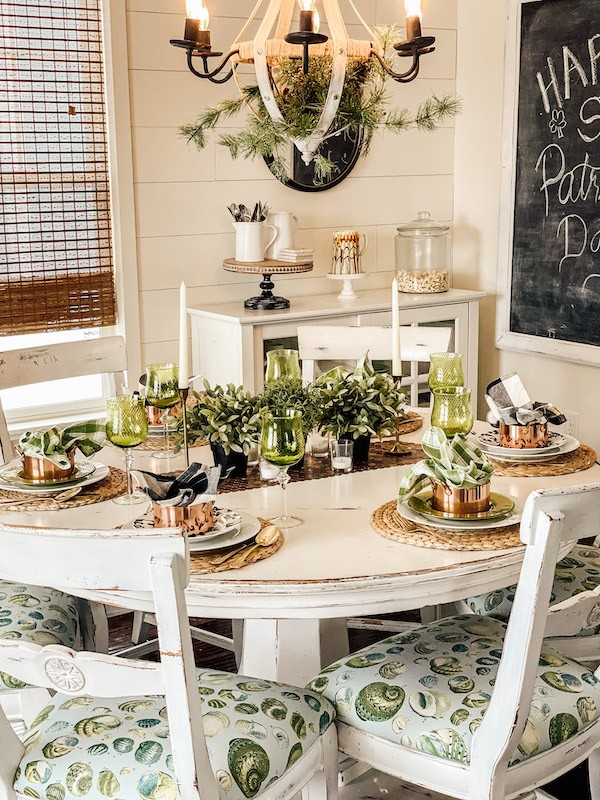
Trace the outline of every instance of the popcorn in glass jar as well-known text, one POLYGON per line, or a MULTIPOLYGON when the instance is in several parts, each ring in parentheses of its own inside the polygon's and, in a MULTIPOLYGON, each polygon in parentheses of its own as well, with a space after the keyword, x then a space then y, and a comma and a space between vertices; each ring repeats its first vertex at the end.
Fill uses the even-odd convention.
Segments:
POLYGON ((448 233, 451 226, 431 220, 429 212, 419 212, 417 219, 397 227, 398 233, 395 239, 396 265, 399 291, 407 293, 435 293, 448 291, 451 285, 451 279, 449 267, 449 256, 448 233))

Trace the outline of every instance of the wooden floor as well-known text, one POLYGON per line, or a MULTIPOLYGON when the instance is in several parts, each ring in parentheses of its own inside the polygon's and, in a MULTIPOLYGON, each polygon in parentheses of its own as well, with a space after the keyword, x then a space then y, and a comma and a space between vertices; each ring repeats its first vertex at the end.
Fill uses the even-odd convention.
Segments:
MULTIPOLYGON (((351 784, 341 792, 340 800, 441 800, 440 796, 420 792, 404 786, 394 779, 371 770, 360 779, 351 784)), ((587 765, 583 764, 565 775, 559 780, 545 787, 548 792, 559 800, 591 800, 588 786, 587 765)), ((209 666, 216 669, 235 672, 236 666, 233 654, 196 641, 194 647, 197 666, 209 666)), ((127 646, 130 642, 132 615, 124 615, 110 619, 110 635, 111 651, 127 646)), ((386 637, 384 633, 352 630, 350 634, 350 644, 352 652, 386 637)), ((202 620, 202 626, 224 635, 231 635, 229 623, 225 621, 213 620, 208 621, 202 620)), ((152 660, 157 659, 157 654, 151 654, 146 657, 152 660)))

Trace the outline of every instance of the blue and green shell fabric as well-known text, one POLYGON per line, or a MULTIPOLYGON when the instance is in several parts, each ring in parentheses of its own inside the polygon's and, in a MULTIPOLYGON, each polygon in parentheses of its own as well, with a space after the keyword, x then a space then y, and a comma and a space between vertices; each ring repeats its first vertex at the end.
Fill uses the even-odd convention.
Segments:
MULTIPOLYGON (((62 800, 72 798, 138 798, 142 800, 174 800, 178 797, 164 696, 123 697, 112 699, 57 694, 32 723, 24 740, 26 751, 17 772, 14 787, 21 794, 44 800, 62 800)), ((222 800, 241 800, 252 797, 283 775, 316 741, 332 722, 335 713, 331 704, 317 693, 270 682, 214 671, 198 671, 198 685, 203 711, 203 721, 210 761, 218 781, 222 800)))
MULTIPOLYGON (((600 547, 577 545, 567 556, 557 563, 551 597, 551 605, 559 603, 585 591, 596 589, 600 583, 600 547)), ((512 586, 477 596, 470 597, 458 604, 460 613, 472 612, 479 615, 490 616, 507 621, 511 612, 517 585, 512 586)), ((593 627, 580 632, 578 636, 590 636, 600 634, 600 627, 593 627)))
MULTIPOLYGON (((437 757, 463 763, 469 763, 472 739, 484 716, 492 696, 507 624, 492 618, 469 615, 450 618, 388 638, 324 669, 308 686, 334 703, 338 721, 381 739, 437 757)), ((531 709, 525 731, 511 762, 516 763, 550 749, 591 724, 597 716, 600 705, 600 683, 586 667, 545 647, 540 658, 531 709)))
MULTIPOLYGON (((42 646, 56 644, 73 647, 76 641, 78 628, 78 614, 77 599, 56 589, 0 581, 0 637, 30 641, 42 646)), ((16 689, 23 688, 26 684, 0 671, 0 688, 16 689)))

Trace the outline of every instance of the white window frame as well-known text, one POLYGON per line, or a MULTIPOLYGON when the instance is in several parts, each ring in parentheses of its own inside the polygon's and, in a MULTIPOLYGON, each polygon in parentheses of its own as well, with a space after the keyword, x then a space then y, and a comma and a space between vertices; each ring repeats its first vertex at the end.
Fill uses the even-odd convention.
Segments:
MULTIPOLYGON (((104 68, 109 158, 110 204, 118 325, 100 328, 100 336, 123 335, 127 343, 128 373, 137 387, 137 377, 141 374, 141 351, 137 267, 137 240, 136 231, 129 84, 129 63, 128 59, 126 5, 125 0, 101 0, 104 68)), ((72 401, 45 407, 33 407, 7 411, 7 417, 11 430, 18 431, 34 422, 59 421, 93 416, 104 410, 104 400, 113 390, 108 376, 103 376, 103 397, 79 401, 72 401)), ((0 337, 0 352, 2 348, 2 337, 0 337)))

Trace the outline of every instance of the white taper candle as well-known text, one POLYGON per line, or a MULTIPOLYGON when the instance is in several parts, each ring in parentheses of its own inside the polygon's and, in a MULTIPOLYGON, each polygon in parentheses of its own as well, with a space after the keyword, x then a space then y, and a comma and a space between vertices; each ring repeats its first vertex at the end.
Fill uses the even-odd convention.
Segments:
POLYGON ((402 364, 400 344, 400 330, 399 307, 399 295, 397 278, 395 277, 392 284, 392 373, 394 377, 400 377, 402 374, 402 364))
POLYGON ((179 388, 188 388, 189 376, 188 330, 187 319, 187 290, 184 282, 182 282, 180 288, 180 306, 179 329, 179 388))

